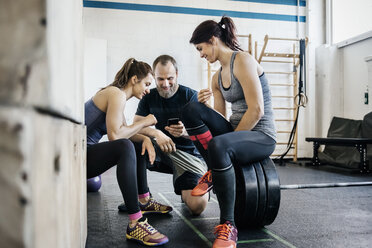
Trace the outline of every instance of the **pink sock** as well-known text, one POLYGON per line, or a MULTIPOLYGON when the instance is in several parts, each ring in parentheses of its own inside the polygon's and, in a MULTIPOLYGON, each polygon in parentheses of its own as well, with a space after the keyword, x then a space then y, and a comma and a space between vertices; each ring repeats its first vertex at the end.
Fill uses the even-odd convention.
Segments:
POLYGON ((138 196, 139 199, 142 199, 148 197, 146 196, 150 196, 150 194, 148 191, 147 193, 139 195, 138 196))
POLYGON ((129 218, 130 220, 134 220, 138 219, 142 217, 142 212, 140 211, 138 212, 133 214, 129 214, 129 218))

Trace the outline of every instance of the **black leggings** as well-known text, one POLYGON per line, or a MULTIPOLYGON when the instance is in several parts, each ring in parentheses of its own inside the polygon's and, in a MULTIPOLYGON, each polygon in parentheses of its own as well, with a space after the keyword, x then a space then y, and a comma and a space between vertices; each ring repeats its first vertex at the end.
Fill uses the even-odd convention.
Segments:
POLYGON ((87 149, 87 178, 91 178, 99 175, 117 164, 117 172, 116 170, 117 179, 121 192, 127 207, 130 215, 140 211, 138 201, 138 194, 144 194, 150 191, 147 184, 146 163, 145 156, 148 154, 141 155, 142 144, 140 143, 133 142, 127 139, 119 139, 112 141, 104 142, 88 146, 87 149))
POLYGON ((234 131, 231 125, 225 118, 215 111, 201 103, 195 102, 191 102, 185 106, 182 115, 182 120, 190 137, 204 158, 212 172, 213 185, 219 201, 221 213, 221 223, 228 221, 234 223, 235 185, 235 177, 234 166, 245 166, 255 161, 261 160, 271 155, 275 148, 276 141, 260 131, 234 131))

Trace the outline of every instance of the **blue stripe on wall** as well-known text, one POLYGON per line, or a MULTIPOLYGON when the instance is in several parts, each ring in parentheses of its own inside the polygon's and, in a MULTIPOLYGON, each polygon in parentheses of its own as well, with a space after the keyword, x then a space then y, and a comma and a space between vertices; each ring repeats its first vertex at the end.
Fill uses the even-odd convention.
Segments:
MULTIPOLYGON (((254 19, 271 20, 284 21, 297 22, 297 16, 295 15, 270 14, 264 13, 246 12, 225 10, 209 9, 193 8, 187 7, 165 6, 159 5, 137 4, 129 3, 107 2, 84 0, 82 5, 85 7, 97 8, 114 9, 118 9, 140 11, 158 12, 165 13, 188 14, 194 15, 217 16, 221 16, 226 15, 231 17, 244 18, 254 19)), ((306 16, 300 16, 300 22, 306 22, 306 16)))
MULTIPOLYGON (((297 0, 231 0, 234 1, 252 2, 257 3, 274 4, 284 5, 297 6, 297 0)), ((304 6, 306 6, 306 0, 299 0, 299 5, 303 7, 304 6)))

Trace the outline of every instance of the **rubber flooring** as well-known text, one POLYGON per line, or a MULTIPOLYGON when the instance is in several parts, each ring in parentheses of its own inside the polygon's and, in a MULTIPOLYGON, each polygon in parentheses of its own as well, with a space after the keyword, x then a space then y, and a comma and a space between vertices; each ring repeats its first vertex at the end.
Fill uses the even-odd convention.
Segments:
MULTIPOLYGON (((358 187, 288 190, 281 190, 281 204, 277 217, 271 225, 258 229, 239 230, 238 248, 253 248, 260 247, 264 248, 299 247, 307 248, 314 247, 339 247, 372 247, 372 186, 358 187)), ((191 247, 204 248, 212 247, 214 238, 213 229, 219 222, 219 209, 216 197, 213 193, 206 210, 199 216, 195 217, 190 214, 178 195, 173 192, 172 179, 171 175, 148 171, 149 185, 154 198, 173 207, 173 212, 165 215, 147 215, 149 222, 157 229, 168 236, 171 241, 162 247, 170 248, 187 248, 191 247)), ((145 247, 137 243, 126 240, 125 235, 128 222, 127 214, 119 212, 117 206, 121 203, 122 199, 115 176, 115 167, 102 175, 102 187, 98 193, 88 193, 87 200, 88 212, 88 234, 86 248, 105 247, 120 247, 124 248, 145 247)), ((281 184, 293 184, 372 181, 372 174, 363 175, 329 166, 315 167, 289 163, 285 166, 276 166, 281 184)))

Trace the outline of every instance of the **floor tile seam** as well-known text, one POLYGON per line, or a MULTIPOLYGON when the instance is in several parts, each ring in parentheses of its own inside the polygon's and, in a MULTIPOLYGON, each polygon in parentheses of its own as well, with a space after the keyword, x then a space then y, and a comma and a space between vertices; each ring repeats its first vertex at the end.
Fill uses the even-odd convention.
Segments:
POLYGON ((173 207, 173 211, 183 220, 185 224, 191 228, 208 246, 208 247, 212 247, 212 245, 211 241, 208 240, 186 217, 173 206, 172 205, 169 201, 162 193, 158 193, 159 196, 163 198, 163 199, 169 206, 173 207))
POLYGON ((292 244, 288 241, 276 234, 275 234, 264 227, 264 228, 260 229, 271 236, 283 244, 290 248, 298 248, 292 244))
POLYGON ((238 239, 237 244, 254 243, 267 242, 272 242, 276 240, 272 239, 254 239, 252 240, 239 240, 238 239))

